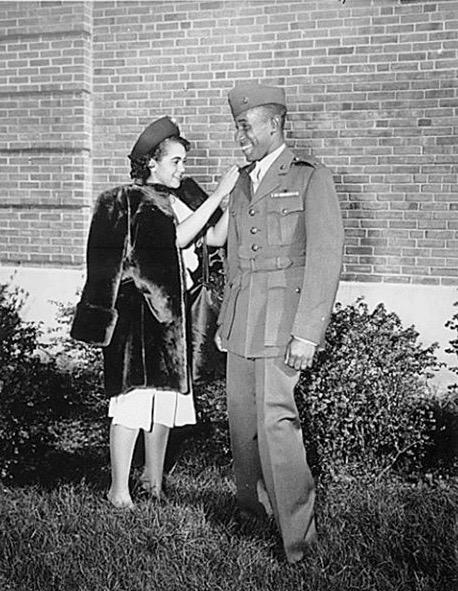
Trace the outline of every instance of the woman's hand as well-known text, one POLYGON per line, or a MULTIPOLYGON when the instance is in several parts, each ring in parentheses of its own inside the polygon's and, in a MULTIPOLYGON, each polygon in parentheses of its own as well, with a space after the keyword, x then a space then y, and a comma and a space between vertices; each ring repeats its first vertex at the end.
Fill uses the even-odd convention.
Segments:
POLYGON ((238 179, 240 174, 239 169, 237 165, 232 165, 222 176, 214 193, 222 200, 231 192, 235 185, 238 179))
POLYGON ((214 337, 214 341, 217 348, 220 352, 227 352, 227 348, 226 350, 222 345, 221 330, 219 326, 214 337))
POLYGON ((230 199, 230 194, 226 194, 221 200, 219 204, 219 208, 224 212, 228 207, 230 199))
MULTIPOLYGON (((239 169, 235 164, 223 175, 215 191, 190 215, 176 226, 177 246, 180 248, 186 248, 208 221, 210 217, 220 205, 224 197, 230 193, 236 182, 239 176, 239 169)), ((228 214, 223 215, 217 225, 212 230, 213 234, 210 238, 209 245, 219 246, 224 244, 227 236, 228 214)))

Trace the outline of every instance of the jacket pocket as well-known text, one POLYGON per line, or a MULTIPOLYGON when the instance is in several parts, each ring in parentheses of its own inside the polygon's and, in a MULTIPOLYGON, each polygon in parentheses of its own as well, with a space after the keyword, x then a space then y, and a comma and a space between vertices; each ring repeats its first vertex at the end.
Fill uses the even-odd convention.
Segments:
POLYGON ((281 346, 287 343, 290 337, 293 323, 299 302, 301 291, 300 287, 303 274, 303 268, 274 271, 270 273, 267 282, 267 297, 265 330, 264 337, 266 346, 281 346))
POLYGON ((299 229, 304 226, 304 205, 302 197, 299 193, 285 193, 286 196, 278 196, 282 194, 273 193, 268 203, 267 220, 267 237, 269 245, 283 245, 292 244, 295 240, 299 229))

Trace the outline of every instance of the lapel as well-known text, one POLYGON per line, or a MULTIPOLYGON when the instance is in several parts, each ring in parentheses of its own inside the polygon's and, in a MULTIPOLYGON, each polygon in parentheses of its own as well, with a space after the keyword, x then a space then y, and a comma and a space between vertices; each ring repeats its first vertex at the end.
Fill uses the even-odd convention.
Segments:
MULTIPOLYGON (((288 172, 290 168, 291 163, 294 159, 294 154, 287 146, 269 168, 258 187, 257 190, 252 199, 252 203, 255 203, 277 188, 281 183, 283 179, 288 172)), ((251 191, 251 181, 249 177, 250 184, 249 191, 251 191)))

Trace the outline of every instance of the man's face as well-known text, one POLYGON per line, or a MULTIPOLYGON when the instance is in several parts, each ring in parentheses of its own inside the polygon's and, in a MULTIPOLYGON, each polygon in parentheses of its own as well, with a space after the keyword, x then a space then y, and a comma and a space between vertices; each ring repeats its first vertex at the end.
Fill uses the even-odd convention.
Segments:
POLYGON ((271 118, 266 115, 265 111, 259 108, 254 108, 246 111, 237 116, 235 120, 235 140, 240 146, 247 160, 251 162, 259 160, 271 152, 275 149, 275 127, 271 118))

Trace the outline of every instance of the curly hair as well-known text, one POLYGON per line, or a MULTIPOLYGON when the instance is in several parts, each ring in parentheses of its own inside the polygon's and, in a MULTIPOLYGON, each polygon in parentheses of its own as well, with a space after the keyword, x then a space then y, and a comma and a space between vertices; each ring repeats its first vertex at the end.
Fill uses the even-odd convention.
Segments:
POLYGON ((134 157, 128 156, 131 161, 131 165, 130 176, 135 183, 143 185, 146 183, 151 174, 151 170, 149 166, 149 162, 151 158, 159 162, 163 158, 167 151, 167 146, 172 143, 177 143, 183 146, 187 153, 190 149, 191 145, 189 141, 180 136, 170 136, 161 142, 150 152, 145 155, 134 157))
POLYGON ((147 180, 151 174, 151 171, 148 165, 150 158, 148 155, 140 156, 134 158, 129 155, 128 157, 131 161, 130 176, 134 182, 141 185, 146 184, 147 180))

